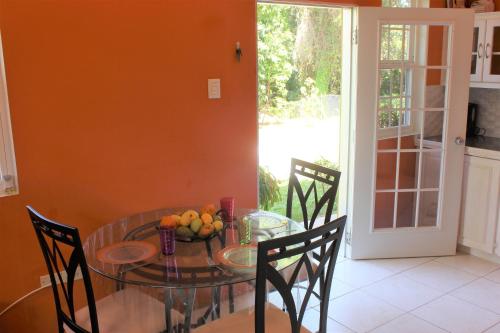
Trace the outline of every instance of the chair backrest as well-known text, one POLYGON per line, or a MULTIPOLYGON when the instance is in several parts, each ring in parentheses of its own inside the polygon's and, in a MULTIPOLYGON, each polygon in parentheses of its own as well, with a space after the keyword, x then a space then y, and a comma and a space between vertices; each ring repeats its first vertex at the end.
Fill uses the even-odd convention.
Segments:
POLYGON ((338 254, 346 221, 346 215, 316 228, 298 234, 265 241, 258 243, 257 273, 255 303, 255 332, 265 333, 265 315, 266 289, 267 281, 269 281, 282 298, 290 319, 291 333, 299 333, 306 308, 317 282, 324 276, 324 281, 320 285, 319 295, 320 299, 320 322, 319 333, 325 333, 328 313, 328 305, 334 269, 338 254), (309 284, 299 309, 297 307, 292 292, 299 274, 304 265, 306 269, 309 284), (294 256, 300 256, 288 282, 276 269, 274 263, 279 260, 294 256), (321 247, 327 248, 320 256, 316 269, 313 269, 310 257, 310 252, 321 247))
POLYGON ((76 333, 87 333, 89 332, 76 323, 74 304, 74 282, 77 269, 80 268, 85 289, 91 323, 92 333, 99 333, 97 314, 94 296, 90 277, 79 233, 77 228, 61 224, 47 219, 41 215, 28 205, 27 209, 40 245, 47 267, 49 273, 54 296, 57 314, 59 332, 64 332, 64 324, 76 333))
POLYGON ((323 207, 326 207, 325 214, 325 221, 330 221, 336 197, 340 179, 341 172, 312 163, 292 158, 287 197, 286 216, 292 218, 294 191, 300 204, 302 220, 306 229, 312 229, 317 218, 323 207), (312 199, 314 203, 312 211, 308 211, 308 202, 312 199), (304 177, 312 182, 301 181, 304 177))

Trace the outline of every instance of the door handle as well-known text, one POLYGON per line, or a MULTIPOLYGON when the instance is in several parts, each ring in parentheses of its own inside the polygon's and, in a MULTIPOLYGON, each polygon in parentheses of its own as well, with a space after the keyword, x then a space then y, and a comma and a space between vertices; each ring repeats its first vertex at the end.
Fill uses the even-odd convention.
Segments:
POLYGON ((465 142, 464 138, 459 136, 455 138, 455 144, 458 145, 463 145, 465 142))
POLYGON ((487 59, 489 58, 488 53, 488 49, 490 46, 489 42, 488 44, 487 42, 485 49, 485 58, 487 59))
POLYGON ((478 48, 477 55, 478 53, 478 58, 480 59, 482 58, 483 44, 481 43, 479 43, 478 48))

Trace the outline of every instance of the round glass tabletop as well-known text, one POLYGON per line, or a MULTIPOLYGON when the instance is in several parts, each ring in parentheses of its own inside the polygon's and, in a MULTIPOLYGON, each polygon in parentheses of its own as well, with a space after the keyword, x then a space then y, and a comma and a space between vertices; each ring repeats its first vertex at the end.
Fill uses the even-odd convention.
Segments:
MULTIPOLYGON (((199 288, 225 285, 253 280, 256 276, 256 244, 260 241, 286 236, 304 231, 303 225, 278 214, 248 209, 236 209, 234 223, 225 223, 222 231, 212 238, 193 242, 175 241, 175 254, 166 256, 160 252, 160 236, 157 228, 162 216, 184 211, 188 209, 162 209, 130 216, 99 228, 86 239, 83 245, 88 265, 92 270, 106 277, 120 282, 153 287, 174 288, 199 288), (238 230, 246 227, 250 230, 251 244, 240 245, 240 234, 238 230)), ((280 260, 274 264, 278 270, 284 269, 298 260, 298 256, 280 260)))

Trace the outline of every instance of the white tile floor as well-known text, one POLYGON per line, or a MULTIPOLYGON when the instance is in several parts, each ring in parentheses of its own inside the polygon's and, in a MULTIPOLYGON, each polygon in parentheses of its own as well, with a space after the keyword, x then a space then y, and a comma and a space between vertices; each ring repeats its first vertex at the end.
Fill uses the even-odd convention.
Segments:
MULTIPOLYGON (((328 332, 424 333, 444 332, 461 333, 500 333, 500 266, 473 256, 460 254, 450 257, 353 261, 345 259, 339 259, 334 276, 333 287, 329 304, 328 332)), ((317 330, 319 318, 319 303, 313 303, 306 313, 303 324, 313 332, 317 330)))

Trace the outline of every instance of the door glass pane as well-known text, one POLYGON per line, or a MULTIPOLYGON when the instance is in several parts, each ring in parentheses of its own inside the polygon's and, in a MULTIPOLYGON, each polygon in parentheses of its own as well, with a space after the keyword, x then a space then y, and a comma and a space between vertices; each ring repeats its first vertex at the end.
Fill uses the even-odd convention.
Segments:
POLYGON ((378 66, 379 83, 377 117, 377 144, 375 194, 374 229, 437 226, 438 202, 442 157, 444 153, 442 140, 444 120, 446 116, 448 103, 446 99, 447 85, 451 69, 450 59, 448 54, 450 30, 448 26, 430 25, 393 25, 381 24, 380 30, 380 56, 378 66), (427 45, 421 44, 424 39, 427 45))
POLYGON ((495 75, 500 75, 500 54, 493 54, 492 56, 491 54, 491 59, 490 74, 495 75))
POLYGON ((418 175, 419 152, 400 152, 399 171, 399 176, 398 189, 417 189, 418 175))
POLYGON ((417 192, 399 192, 398 195, 397 212, 396 227, 415 227, 415 219, 417 192))
POLYGON ((447 78, 448 70, 444 69, 425 69, 426 77, 426 83, 427 83, 425 92, 426 96, 425 101, 425 108, 446 108, 445 92, 445 88, 447 84, 447 78))
MULTIPOLYGON (((446 45, 448 42, 449 30, 449 26, 429 26, 428 29, 427 55, 426 59, 421 59, 420 64, 430 66, 444 66, 448 65, 448 55, 446 45), (426 63, 423 61, 426 60, 426 63)), ((421 33, 425 33, 425 25, 418 28, 421 33)))
MULTIPOLYGON (((399 123, 399 113, 398 111, 384 111, 378 113, 378 128, 381 129, 392 127, 397 127, 399 123)), ((400 99, 393 100, 396 105, 399 105, 400 99)), ((391 109, 390 105, 387 109, 387 110, 391 109)), ((399 106, 395 108, 399 108, 399 106)))
POLYGON ((377 155, 377 169, 376 188, 377 190, 386 189, 395 189, 396 185, 395 183, 396 175, 397 153, 380 153, 380 151, 377 155))
POLYGON ((408 60, 409 55, 410 43, 410 25, 383 24, 381 28, 381 36, 380 59, 384 61, 395 61, 408 60))
POLYGON ((381 193, 377 193, 375 199, 374 229, 387 228, 393 228, 394 212, 394 203, 395 193, 387 192, 383 192, 381 193))
POLYGON ((473 52, 477 52, 478 45, 479 27, 474 27, 473 34, 473 39, 472 50, 473 52))
POLYGON ((444 117, 444 111, 429 111, 427 112, 423 112, 422 115, 424 119, 423 120, 422 136, 427 140, 432 142, 426 142, 427 145, 438 146, 436 147, 440 148, 440 144, 436 144, 442 142, 443 125, 444 117))
POLYGON ((479 35, 479 27, 474 27, 473 34, 472 54, 471 63, 471 69, 470 73, 473 74, 477 74, 478 51, 478 47, 479 39, 478 41, 479 35))
POLYGON ((378 139, 377 142, 377 149, 379 150, 396 149, 398 144, 398 139, 396 138, 384 138, 382 139, 378 139))
POLYGON ((491 52, 488 52, 491 57, 491 61, 490 72, 491 75, 500 75, 500 26, 495 26, 493 29, 492 43, 491 48, 491 52))
POLYGON ((422 227, 429 226, 437 226, 438 202, 439 192, 435 191, 430 191, 428 192, 420 192, 420 204, 419 213, 418 226, 422 227))
POLYGON ((420 189, 434 189, 439 188, 441 171, 441 163, 442 151, 436 151, 428 152, 424 151, 421 155, 422 161, 421 180, 420 189))
POLYGON ((495 26, 493 30, 492 50, 492 52, 500 52, 500 26, 495 26))

